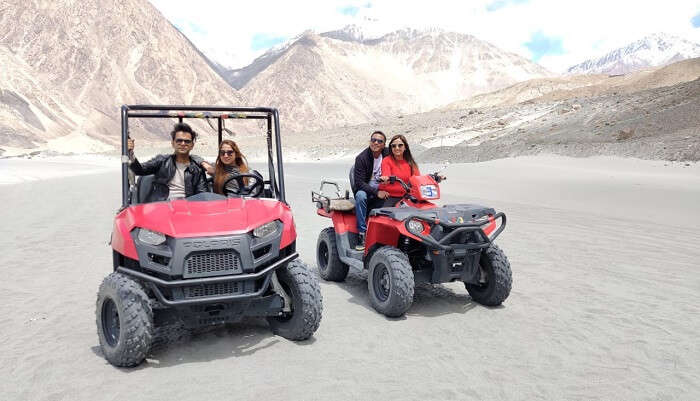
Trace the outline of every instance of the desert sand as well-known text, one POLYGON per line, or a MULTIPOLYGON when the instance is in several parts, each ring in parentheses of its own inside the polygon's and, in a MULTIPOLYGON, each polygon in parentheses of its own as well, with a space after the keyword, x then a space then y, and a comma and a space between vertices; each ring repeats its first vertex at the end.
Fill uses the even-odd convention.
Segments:
MULTIPOLYGON (((700 165, 615 158, 578 159, 542 156, 447 165, 442 203, 482 203, 506 212, 509 226, 496 242, 506 251, 513 269, 513 290, 501 308, 487 308, 473 303, 461 283, 418 287, 413 307, 403 319, 387 319, 370 307, 364 275, 353 271, 345 283, 321 283, 324 306, 322 324, 311 340, 297 344, 273 335, 261 319, 199 333, 157 352, 136 369, 117 369, 108 364, 100 354, 94 319, 95 295, 100 282, 111 270, 111 253, 108 244, 114 214, 120 203, 118 164, 93 166, 94 174, 64 177, 58 176, 90 171, 83 161, 58 165, 46 160, 0 160, 0 238, 0 265, 4 277, 0 283, 0 399, 7 400, 203 400, 228 399, 305 400, 687 400, 700 399, 700 309, 697 302, 700 285, 700 165)), ((346 180, 347 165, 339 163, 286 164, 287 196, 295 212, 299 253, 314 272, 317 233, 330 222, 316 215, 308 196, 322 178, 346 180)), ((421 165, 425 172, 438 167, 421 165)))

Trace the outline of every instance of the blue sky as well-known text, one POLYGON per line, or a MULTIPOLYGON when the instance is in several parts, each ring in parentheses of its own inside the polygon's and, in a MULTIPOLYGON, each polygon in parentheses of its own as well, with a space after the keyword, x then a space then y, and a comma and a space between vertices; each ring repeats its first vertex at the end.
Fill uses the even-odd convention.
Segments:
POLYGON ((525 3, 529 0, 496 0, 491 2, 486 5, 486 10, 490 12, 496 11, 507 6, 525 3))
POLYGON ((554 0, 402 0, 307 0, 303 1, 271 0, 264 2, 232 2, 228 0, 199 0, 196 8, 187 0, 149 0, 201 50, 216 62, 232 68, 245 66, 265 51, 308 30, 322 32, 339 29, 346 25, 355 24, 376 35, 407 27, 419 29, 436 27, 451 31, 469 34, 537 62, 554 72, 560 72, 573 65, 639 39, 651 33, 665 32, 700 42, 700 3, 696 0, 653 1, 611 0, 566 1, 554 0))
POLYGON ((255 51, 266 50, 285 41, 287 39, 282 36, 276 36, 268 34, 262 33, 258 33, 253 36, 251 43, 251 49, 255 51))
POLYGON ((547 37, 540 31, 533 33, 529 41, 525 42, 525 46, 530 50, 532 56, 532 60, 539 61, 544 55, 557 55, 564 54, 564 50, 561 39, 554 37, 547 37))
POLYGON ((371 2, 370 4, 369 2, 361 5, 350 5, 342 6, 338 9, 340 13, 347 16, 356 17, 359 12, 363 9, 371 8, 371 2))

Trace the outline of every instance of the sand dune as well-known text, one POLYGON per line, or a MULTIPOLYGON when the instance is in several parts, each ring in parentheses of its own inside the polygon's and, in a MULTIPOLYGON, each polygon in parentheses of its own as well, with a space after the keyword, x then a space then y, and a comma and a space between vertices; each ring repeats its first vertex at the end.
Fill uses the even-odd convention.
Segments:
MULTIPOLYGON (((444 172, 450 178, 443 184, 443 202, 482 202, 508 213, 508 227, 499 240, 513 267, 514 290, 501 308, 487 308, 473 303, 461 283, 417 288, 415 302, 404 319, 387 319, 370 308, 363 274, 353 273, 345 283, 322 283, 324 314, 320 328, 309 342, 294 343, 272 335, 263 320, 249 320, 242 324, 194 334, 189 339, 161 350, 137 369, 115 369, 100 356, 94 320, 95 293, 101 280, 111 269, 109 238, 113 217, 121 198, 117 171, 0 186, 2 248, 0 258, 4 278, 0 283, 0 398, 8 400, 91 400, 234 399, 373 400, 377 399, 426 400, 657 400, 688 400, 700 398, 700 350, 697 339, 700 321, 696 298, 700 287, 700 206, 700 166, 608 158, 580 159, 537 157, 451 165, 444 172)), ((296 216, 300 256, 315 270, 314 253, 317 233, 330 222, 316 215, 309 201, 309 189, 316 188, 321 177, 345 179, 347 166, 339 164, 286 164, 288 196, 296 216)), ((0 160, 0 181, 8 176, 8 160, 0 160)))

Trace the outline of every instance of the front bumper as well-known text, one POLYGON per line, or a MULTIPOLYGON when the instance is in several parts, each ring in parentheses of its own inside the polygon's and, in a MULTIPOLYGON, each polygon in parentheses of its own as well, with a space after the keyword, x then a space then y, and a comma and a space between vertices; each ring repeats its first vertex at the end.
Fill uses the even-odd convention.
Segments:
POLYGON ((295 252, 276 261, 257 272, 253 273, 178 280, 167 280, 129 268, 122 266, 117 267, 117 271, 138 279, 145 283, 161 304, 168 306, 180 306, 229 302, 251 299, 263 296, 268 290, 273 273, 276 269, 285 265, 298 257, 298 253, 295 252), (223 292, 228 295, 216 295, 223 292), (165 296, 169 292, 170 298, 165 296))
POLYGON ((453 223, 447 222, 417 214, 408 216, 405 220, 406 230, 420 239, 428 246, 437 249, 445 251, 452 250, 468 250, 488 248, 506 227, 506 216, 503 212, 499 212, 486 222, 462 223, 453 223), (408 228, 408 223, 411 219, 415 219, 424 221, 433 226, 433 231, 438 228, 442 231, 448 231, 446 235, 435 238, 431 235, 418 234, 411 232, 408 228), (484 231, 484 227, 496 222, 500 218, 501 224, 490 236, 484 231), (454 242, 461 236, 469 233, 474 233, 473 240, 467 243, 454 242))
POLYGON ((479 262, 482 250, 489 247, 506 227, 506 215, 500 211, 484 222, 478 222, 456 223, 446 222, 419 215, 413 215, 406 218, 405 223, 408 232, 408 222, 411 218, 424 221, 432 226, 431 234, 429 235, 411 233, 420 239, 427 248, 427 258, 432 262, 433 268, 429 277, 423 279, 432 283, 442 283, 457 280, 469 283, 478 283, 480 279, 479 262), (484 231, 484 227, 494 224, 500 219, 500 225, 489 235, 484 231))

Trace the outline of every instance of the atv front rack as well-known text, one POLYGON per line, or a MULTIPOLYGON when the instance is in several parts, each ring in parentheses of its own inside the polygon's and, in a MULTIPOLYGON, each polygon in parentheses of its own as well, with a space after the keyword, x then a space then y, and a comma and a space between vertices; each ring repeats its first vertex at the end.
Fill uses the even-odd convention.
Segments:
POLYGON ((409 214, 405 219, 404 223, 407 231, 419 238, 427 244, 439 249, 447 251, 456 247, 468 250, 471 249, 479 249, 488 248, 506 227, 506 215, 502 212, 498 212, 493 217, 488 219, 486 223, 482 222, 464 223, 453 223, 442 221, 436 218, 431 218, 424 215, 414 214, 409 214), (424 221, 431 225, 438 225, 451 230, 446 236, 438 240, 432 237, 421 234, 417 234, 408 229, 408 222, 413 219, 424 221), (476 232, 481 241, 469 244, 454 244, 449 242, 455 237, 466 232, 476 232), (499 219, 501 219, 500 227, 490 236, 484 232, 483 227, 488 224, 494 223, 499 219))

